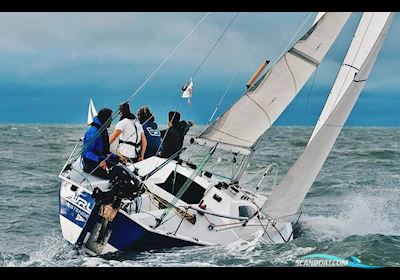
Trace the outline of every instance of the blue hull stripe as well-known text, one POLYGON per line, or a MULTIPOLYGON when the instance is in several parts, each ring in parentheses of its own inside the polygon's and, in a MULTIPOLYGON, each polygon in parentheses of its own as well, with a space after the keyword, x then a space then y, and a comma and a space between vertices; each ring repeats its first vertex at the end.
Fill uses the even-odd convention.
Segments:
MULTIPOLYGON (((113 221, 108 224, 108 229, 112 229, 112 233, 108 242, 112 246, 121 251, 144 251, 154 249, 159 249, 177 247, 199 245, 196 243, 182 240, 148 231, 129 218, 119 212, 118 213, 113 221)), ((96 214, 96 222, 101 223, 102 217, 96 214)))

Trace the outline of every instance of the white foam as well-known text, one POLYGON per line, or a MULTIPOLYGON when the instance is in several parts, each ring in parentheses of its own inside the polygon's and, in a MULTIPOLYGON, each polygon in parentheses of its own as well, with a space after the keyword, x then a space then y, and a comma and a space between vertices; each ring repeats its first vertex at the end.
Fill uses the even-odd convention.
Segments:
POLYGON ((266 244, 266 242, 262 236, 263 236, 263 231, 261 230, 256 232, 247 240, 239 240, 230 244, 226 246, 226 250, 230 253, 233 254, 237 254, 235 253, 241 254, 244 252, 248 253, 256 251, 262 244, 266 244))
POLYGON ((397 189, 387 190, 370 190, 369 192, 363 193, 350 194, 344 198, 344 202, 339 210, 339 214, 330 217, 322 216, 304 216, 302 220, 303 225, 308 232, 318 240, 333 240, 342 239, 354 235, 362 236, 372 234, 379 234, 400 236, 400 218, 397 214, 398 209, 397 205, 400 198, 400 193, 397 189))
POLYGON ((6 266, 20 266, 24 267, 35 266, 66 266, 65 261, 70 262, 71 265, 77 264, 77 254, 67 242, 61 238, 59 232, 50 232, 47 236, 43 237, 38 243, 39 248, 29 253, 29 260, 25 261, 21 261, 14 258, 4 264, 6 266))
MULTIPOLYGON (((268 260, 274 265, 282 264, 286 265, 290 262, 294 262, 296 260, 301 256, 305 255, 313 251, 316 248, 310 247, 298 247, 290 243, 291 247, 292 248, 285 248, 285 250, 280 253, 275 252, 271 252, 271 258, 268 260)), ((289 243, 284 245, 289 246, 289 243)))

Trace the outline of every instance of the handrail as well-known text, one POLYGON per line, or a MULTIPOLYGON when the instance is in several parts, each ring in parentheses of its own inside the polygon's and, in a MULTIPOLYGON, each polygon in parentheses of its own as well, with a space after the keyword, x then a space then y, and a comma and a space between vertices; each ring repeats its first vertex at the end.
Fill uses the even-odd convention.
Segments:
POLYGON ((266 169, 258 184, 257 185, 256 189, 254 190, 253 195, 259 190, 260 186, 264 179, 267 175, 271 174, 271 173, 274 169, 274 167, 276 171, 275 172, 274 178, 272 186, 272 188, 275 187, 276 183, 276 179, 279 171, 279 167, 278 164, 274 163, 271 163, 266 169))
POLYGON ((239 217, 231 216, 220 214, 219 214, 212 212, 196 207, 189 205, 188 208, 195 210, 204 214, 214 215, 215 216, 224 218, 240 220, 241 221, 247 221, 250 219, 247 217, 239 217))
POLYGON ((72 157, 72 156, 74 153, 79 143, 82 142, 83 138, 80 138, 77 142, 74 148, 70 154, 68 159, 61 170, 59 174, 60 176, 63 173, 68 165, 68 164, 72 164, 69 162, 72 157))

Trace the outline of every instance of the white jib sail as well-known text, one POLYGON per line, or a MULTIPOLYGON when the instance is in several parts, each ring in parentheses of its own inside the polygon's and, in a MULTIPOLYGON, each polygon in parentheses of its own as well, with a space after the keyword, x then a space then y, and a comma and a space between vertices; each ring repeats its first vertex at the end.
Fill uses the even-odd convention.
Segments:
POLYGON ((97 117, 97 112, 92 101, 92 100, 91 98, 89 104, 88 113, 87 124, 90 125, 93 121, 93 119, 96 115, 97 117))
POLYGON ((355 33, 354 33, 352 41, 338 74, 318 121, 315 127, 309 142, 310 143, 339 101, 350 85, 353 79, 355 74, 364 62, 377 39, 383 27, 387 20, 389 13, 367 12, 363 13, 355 33))
POLYGON ((363 64, 357 74, 352 80, 346 91, 307 147, 303 153, 291 168, 280 184, 273 189, 270 198, 263 207, 263 212, 274 219, 288 222, 292 220, 299 209, 301 204, 323 165, 354 105, 368 77, 377 56, 382 45, 393 15, 393 13, 375 13, 379 16, 385 18, 384 23, 379 34, 365 59, 363 64))
POLYGON ((322 60, 351 14, 346 12, 332 13, 329 12, 322 15, 306 34, 272 66, 254 89, 247 92, 228 110, 204 131, 195 141, 200 144, 212 145, 216 143, 220 143, 219 148, 238 147, 238 152, 243 153, 243 150, 250 151, 254 144, 276 120, 291 102, 318 66, 322 60))

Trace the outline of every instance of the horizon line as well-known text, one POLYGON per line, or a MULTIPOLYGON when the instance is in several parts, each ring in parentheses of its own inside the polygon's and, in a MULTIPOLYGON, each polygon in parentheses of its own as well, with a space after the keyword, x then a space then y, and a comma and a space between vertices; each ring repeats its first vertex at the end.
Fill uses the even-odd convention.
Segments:
MULTIPOLYGON (((59 126, 66 125, 72 125, 81 126, 88 125, 85 123, 76 123, 54 122, 47 122, 49 123, 43 122, 2 122, 1 121, 0 126, 25 125, 55 125, 53 126, 61 125, 59 126)), ((400 125, 372 125, 374 124, 368 125, 364 125, 360 124, 358 125, 345 125, 344 128, 400 128, 400 125)), ((315 127, 315 125, 301 124, 273 124, 272 127, 315 127)), ((207 126, 207 124, 205 123, 195 123, 194 127, 199 126, 207 126)), ((168 124, 161 124, 161 126, 165 126, 168 124)))

